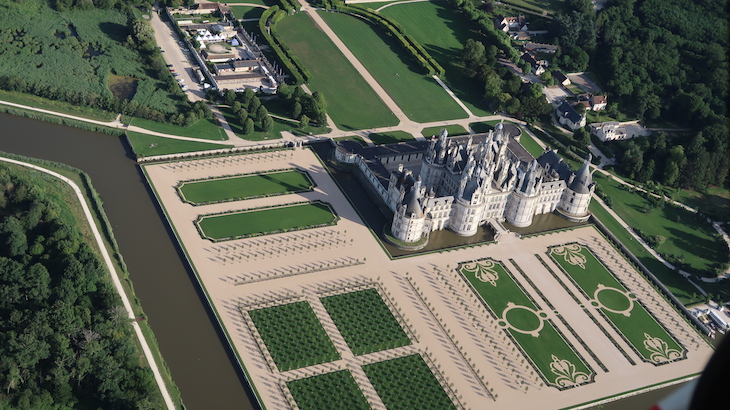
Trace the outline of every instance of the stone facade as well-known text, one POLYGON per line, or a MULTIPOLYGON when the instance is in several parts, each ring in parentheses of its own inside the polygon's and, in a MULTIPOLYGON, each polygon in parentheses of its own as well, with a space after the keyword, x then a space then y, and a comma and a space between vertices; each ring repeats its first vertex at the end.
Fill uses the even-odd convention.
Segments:
POLYGON ((537 159, 528 153, 515 137, 510 137, 510 131, 519 133, 519 129, 510 125, 508 132, 503 124, 498 124, 494 132, 449 138, 446 131, 429 141, 401 144, 362 149, 354 161, 383 201, 394 213, 391 229, 392 236, 401 241, 411 243, 428 236, 431 231, 449 229, 461 236, 473 236, 480 226, 488 222, 505 221, 517 227, 530 226, 534 215, 554 212, 576 221, 588 220, 588 207, 594 187, 589 168, 590 157, 576 174, 553 151, 548 149, 537 159), (395 161, 410 162, 412 169, 420 168, 416 172, 401 164, 389 172, 385 166, 395 161))

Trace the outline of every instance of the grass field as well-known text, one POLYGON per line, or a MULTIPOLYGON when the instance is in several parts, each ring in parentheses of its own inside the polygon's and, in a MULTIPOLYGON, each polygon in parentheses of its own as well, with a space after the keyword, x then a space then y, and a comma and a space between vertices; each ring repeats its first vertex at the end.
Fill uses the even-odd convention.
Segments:
POLYGON ((377 81, 388 93, 411 120, 418 122, 428 122, 462 118, 466 118, 466 113, 432 77, 420 74, 419 67, 401 50, 399 45, 390 37, 378 31, 378 29, 358 18, 346 14, 321 12, 322 17, 337 35, 377 81))
POLYGON ((197 205, 211 203, 223 202, 269 196, 308 191, 313 188, 313 183, 306 171, 296 170, 284 170, 284 171, 216 178, 199 181, 182 182, 177 189, 183 200, 197 205))
MULTIPOLYGON (((702 301, 701 296, 696 288, 680 275, 667 267, 655 258, 622 227, 606 210, 606 209, 594 200, 589 207, 590 212, 604 224, 641 262, 645 266, 684 304, 686 305, 702 301)), ((703 284, 703 288, 709 285, 703 284)))
POLYGON ((420 355, 416 354, 362 366, 365 373, 385 405, 387 409, 453 409, 455 406, 420 355))
POLYGON ((378 293, 376 289, 368 289, 360 291, 353 292, 322 298, 321 300, 325 308, 350 348, 356 356, 403 346, 411 344, 410 340, 378 293))
POLYGON ((520 142, 531 155, 536 158, 540 157, 545 151, 536 141, 533 137, 528 134, 524 132, 523 133, 520 138, 520 142))
POLYGON ((560 389, 591 382, 594 374, 592 370, 557 331, 550 321, 546 320, 544 316, 535 313, 539 309, 500 262, 489 260, 461 263, 458 270, 470 286, 488 308, 500 321, 502 325, 509 325, 506 329, 539 371, 546 382, 560 389), (576 367, 571 375, 562 375, 553 371, 554 362, 566 360, 576 367))
POLYGON ((339 129, 352 130, 396 125, 398 120, 377 95, 323 32, 317 28, 311 19, 303 12, 285 18, 277 24, 277 32, 283 41, 297 56, 312 74, 309 84, 311 90, 323 93, 327 102, 328 112, 339 129))
POLYGON ((404 131, 390 131, 392 132, 378 133, 372 133, 368 135, 372 142, 377 145, 384 144, 389 144, 408 141, 412 141, 414 138, 411 134, 404 131))
POLYGON ((701 275, 701 271, 708 271, 712 269, 714 264, 726 261, 728 252, 727 245, 719 238, 715 236, 715 231, 709 223, 700 216, 679 208, 667 205, 654 207, 650 201, 637 194, 621 189, 615 180, 610 180, 601 174, 595 173, 594 180, 598 183, 605 194, 613 199, 612 209, 630 226, 640 230, 645 234, 651 236, 659 235, 665 237, 666 241, 655 249, 662 255, 670 255, 691 266, 690 272, 701 275))
POLYGON ((286 371, 336 360, 340 357, 335 347, 330 340, 311 307, 306 301, 248 311, 248 313, 279 371, 286 371))
POLYGON ((200 120, 194 124, 188 127, 184 127, 170 124, 161 123, 149 120, 138 118, 131 118, 128 125, 137 126, 152 131, 173 135, 212 140, 228 140, 227 136, 221 126, 217 124, 215 120, 211 119, 207 120, 200 120))
POLYGON ((474 82, 464 74, 459 64, 461 51, 468 38, 484 38, 470 30, 471 23, 463 16, 459 14, 449 5, 445 3, 424 2, 394 5, 383 10, 382 14, 394 19, 404 27, 407 34, 412 36, 425 47, 429 53, 446 71, 444 81, 462 102, 476 115, 483 116, 492 114, 479 106, 483 96, 483 92, 480 87, 475 86, 474 82))
POLYGON ((303 410, 316 409, 339 409, 366 410, 371 408, 349 370, 341 370, 334 372, 300 379, 287 382, 287 386, 299 408, 303 410))
POLYGON ((232 145, 215 144, 203 142, 180 140, 127 131, 127 135, 130 143, 135 154, 141 157, 200 151, 212 150, 228 148, 232 148, 232 145))
POLYGON ((261 7, 247 6, 241 6, 231 5, 230 8, 234 14, 237 20, 245 19, 260 18, 262 14, 265 9, 261 7))
POLYGON ((447 130, 449 136, 455 136, 468 134, 468 132, 463 126, 456 124, 452 125, 449 125, 445 127, 438 126, 434 127, 424 128, 420 133, 426 138, 430 138, 435 135, 437 138, 443 129, 447 130))
POLYGON ((311 227, 336 223, 337 217, 327 203, 310 202, 301 204, 287 205, 215 215, 206 215, 200 216, 197 222, 203 237, 214 240, 222 240, 254 236, 262 234, 307 229, 311 227))
POLYGON ((605 287, 610 289, 597 292, 597 298, 601 305, 592 304, 596 307, 600 307, 602 313, 610 320, 631 346, 648 362, 662 364, 668 361, 684 358, 684 349, 672 337, 651 315, 642 305, 633 300, 627 290, 614 276, 593 254, 588 248, 577 244, 566 245, 550 248, 549 255, 572 279, 583 291, 588 298, 593 299, 596 291, 601 288, 605 287), (651 339, 661 339, 662 343, 658 342, 646 343, 651 339))

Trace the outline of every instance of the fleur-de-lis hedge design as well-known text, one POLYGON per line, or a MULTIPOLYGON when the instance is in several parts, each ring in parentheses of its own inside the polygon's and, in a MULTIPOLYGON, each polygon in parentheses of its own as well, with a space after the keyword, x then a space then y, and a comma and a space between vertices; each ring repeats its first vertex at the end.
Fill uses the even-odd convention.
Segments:
POLYGON ((496 265, 493 261, 489 260, 484 260, 480 262, 474 262, 473 265, 466 264, 462 266, 462 271, 466 273, 471 273, 478 279, 483 282, 488 282, 492 285, 496 287, 496 282, 499 278, 498 273, 492 268, 496 265))
POLYGON ((570 264, 575 266, 579 266, 583 269, 585 269, 585 265, 587 261, 586 257, 582 253, 581 255, 582 246, 575 244, 569 244, 562 246, 556 247, 552 249, 552 253, 559 256, 563 256, 565 261, 570 264))
POLYGON ((551 372, 557 376, 554 382, 558 385, 564 387, 577 385, 589 381, 589 376, 583 372, 577 371, 575 365, 568 360, 560 359, 554 355, 551 355, 553 361, 550 365, 551 372))
POLYGON ((675 349, 670 349, 665 341, 658 337, 651 337, 648 333, 644 333, 645 339, 643 343, 645 348, 651 352, 650 359, 657 363, 661 363, 675 360, 681 358, 682 356, 681 352, 675 349))

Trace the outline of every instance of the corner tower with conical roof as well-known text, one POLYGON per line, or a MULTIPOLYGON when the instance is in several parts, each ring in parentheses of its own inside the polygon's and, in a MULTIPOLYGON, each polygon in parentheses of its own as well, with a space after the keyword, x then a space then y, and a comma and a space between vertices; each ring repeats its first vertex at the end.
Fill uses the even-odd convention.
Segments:
POLYGON ((557 209, 565 217, 572 221, 581 222, 588 220, 590 214, 588 210, 593 192, 596 184, 592 180, 590 168, 590 164, 592 157, 589 152, 580 169, 569 178, 567 185, 557 209))

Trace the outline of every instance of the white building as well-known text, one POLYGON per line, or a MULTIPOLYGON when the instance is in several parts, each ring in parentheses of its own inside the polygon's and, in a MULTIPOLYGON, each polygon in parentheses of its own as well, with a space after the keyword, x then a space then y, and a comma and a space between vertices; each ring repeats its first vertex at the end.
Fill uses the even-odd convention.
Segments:
POLYGON ((407 243, 417 242, 428 236, 431 231, 449 229, 461 236, 474 236, 479 226, 488 222, 505 221, 517 227, 525 227, 531 225, 533 216, 556 211, 570 220, 585 221, 589 218, 588 207, 594 187, 589 168, 589 157, 577 173, 571 172, 567 164, 558 157, 555 151, 547 150, 537 159, 533 158, 511 133, 519 135, 519 129, 511 125, 498 124, 495 131, 490 133, 448 138, 446 131, 429 141, 394 144, 360 149, 353 145, 339 146, 335 153, 336 159, 357 164, 373 189, 394 213, 391 229, 392 237, 407 243))

